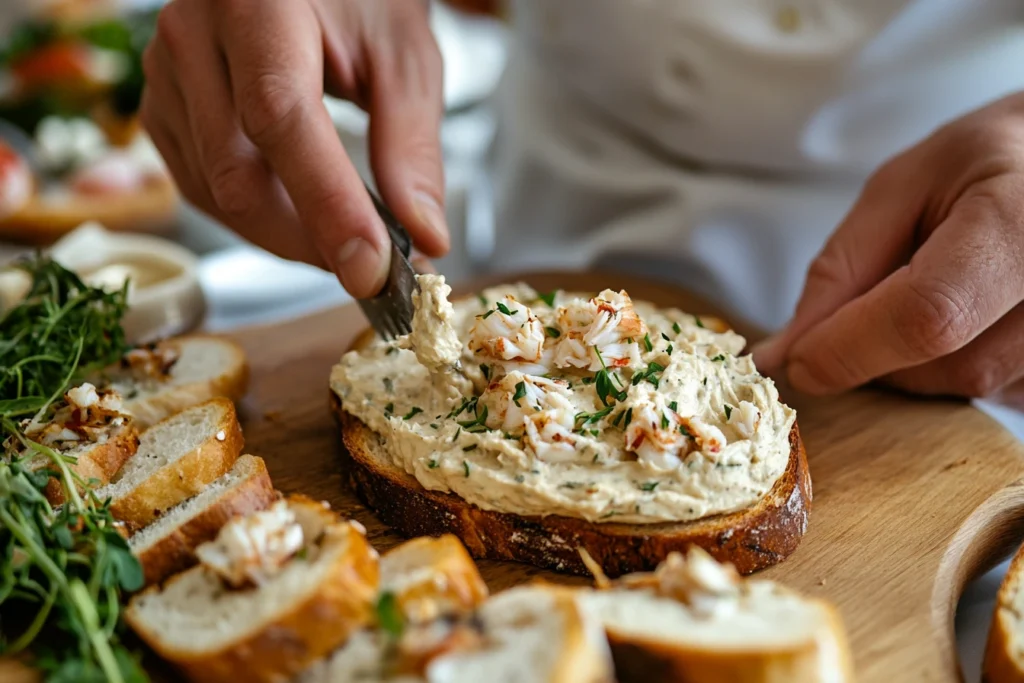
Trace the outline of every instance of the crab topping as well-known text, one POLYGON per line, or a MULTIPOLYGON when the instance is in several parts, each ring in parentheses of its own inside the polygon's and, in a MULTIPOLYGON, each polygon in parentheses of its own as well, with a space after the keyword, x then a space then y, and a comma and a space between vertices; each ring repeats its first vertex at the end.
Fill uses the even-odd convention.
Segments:
POLYGON ((741 401, 737 407, 732 410, 727 422, 734 428, 741 438, 748 439, 752 438, 760 425, 761 415, 758 409, 753 403, 746 401, 741 401))
POLYGON ((524 431, 527 417, 542 411, 553 411, 559 414, 559 422, 564 422, 563 415, 571 418, 575 412, 567 382, 525 374, 519 371, 512 371, 499 379, 492 382, 481 396, 480 401, 488 410, 488 427, 512 434, 519 434, 524 431))
POLYGON ((529 308, 508 294, 500 301, 496 303, 496 307, 478 316, 475 323, 470 331, 469 346, 473 353, 498 361, 512 361, 524 363, 535 363, 541 359, 545 340, 545 331, 542 324, 529 308))
POLYGON ((675 469, 681 465, 683 457, 692 449, 693 439, 683 419, 673 410, 663 405, 659 397, 655 396, 652 400, 646 400, 633 407, 632 419, 625 431, 625 449, 636 454, 639 461, 655 469, 668 470, 675 469))
POLYGON ((606 367, 624 367, 637 365, 641 362, 639 341, 647 334, 646 326, 635 311, 632 301, 625 291, 617 292, 606 290, 590 300, 575 300, 558 310, 558 325, 561 337, 555 349, 554 364, 559 367, 573 367, 596 371, 606 367))
POLYGON ((167 345, 154 344, 134 349, 125 354, 121 361, 122 368, 130 370, 133 375, 141 379, 151 379, 164 380, 169 377, 171 370, 178 359, 178 351, 172 347, 167 345))
POLYGON ((227 585, 238 589, 247 585, 260 585, 280 571, 286 561, 302 549, 304 542, 303 530, 286 501, 278 501, 265 510, 234 519, 223 527, 214 541, 202 544, 196 550, 196 555, 202 564, 220 576, 227 585))
POLYGON ((126 417, 122 412, 122 402, 119 394, 112 390, 99 390, 89 382, 69 389, 64 398, 65 404, 58 408, 48 423, 28 423, 25 430, 26 436, 44 445, 54 447, 73 446, 82 441, 103 442, 109 436, 111 429, 123 425, 126 417))

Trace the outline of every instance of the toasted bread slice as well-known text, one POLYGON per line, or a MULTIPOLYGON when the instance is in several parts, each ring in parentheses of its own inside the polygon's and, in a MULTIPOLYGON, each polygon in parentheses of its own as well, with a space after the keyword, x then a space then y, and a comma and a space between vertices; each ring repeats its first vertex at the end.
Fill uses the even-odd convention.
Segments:
POLYGON ((983 667, 982 679, 984 683, 1024 683, 1024 615, 1024 592, 1022 588, 1024 576, 1024 547, 1022 547, 1013 559, 997 595, 996 607, 989 632, 983 667))
POLYGON ((215 538, 223 525, 233 518, 263 509, 278 498, 263 460, 251 455, 241 455, 230 471, 214 481, 197 495, 168 510, 154 522, 129 538, 129 546, 142 564, 146 585, 157 583, 196 564, 195 547, 215 538))
POLYGON ((387 681, 445 683, 479 683, 486 680, 507 683, 608 683, 614 680, 607 644, 598 624, 585 619, 572 591, 551 586, 536 585, 511 589, 488 600, 470 618, 455 620, 448 619, 407 627, 399 637, 380 629, 361 631, 329 658, 314 665, 298 680, 302 683, 383 683, 387 681))
POLYGON ((378 557, 358 526, 344 521, 324 505, 298 495, 287 499, 287 507, 303 530, 301 551, 285 561, 280 571, 255 587, 233 588, 205 564, 175 576, 161 587, 151 587, 133 598, 124 614, 127 622, 156 653, 180 668, 193 681, 213 682, 244 681, 285 681, 344 642, 352 632, 371 623, 379 576, 378 557))
POLYGON ((111 511, 133 531, 149 525, 163 512, 200 492, 208 485, 230 470, 243 448, 243 439, 233 403, 226 398, 218 398, 190 408, 160 422, 142 434, 137 453, 116 476, 111 484, 95 490, 100 499, 111 498, 111 511))
POLYGON ((332 391, 331 400, 342 433, 344 471, 355 491, 383 522, 407 536, 452 534, 463 540, 473 557, 517 561, 561 571, 585 574, 588 570, 579 557, 578 548, 583 547, 609 576, 652 569, 672 551, 683 551, 693 544, 704 548, 718 560, 731 562, 745 575, 780 562, 795 550, 806 530, 811 499, 811 482, 804 448, 796 424, 789 435, 791 453, 788 467, 768 494, 752 508, 690 522, 646 524, 598 523, 563 516, 527 517, 478 508, 454 494, 425 490, 413 476, 393 466, 385 451, 384 438, 341 409, 340 401, 332 391))
POLYGON ((437 538, 423 537, 411 540, 392 549, 382 556, 380 566, 380 591, 394 594, 399 606, 407 619, 417 623, 432 620, 442 615, 471 611, 488 597, 488 589, 475 564, 463 545, 455 536, 446 535, 437 538))
POLYGON ((247 388, 249 372, 244 351, 238 344, 223 338, 203 335, 187 335, 163 341, 149 347, 130 352, 120 366, 107 369, 104 373, 107 379, 125 398, 125 407, 142 429, 182 410, 216 397, 224 397, 234 401, 240 400, 247 388))
POLYGON ((40 671, 31 667, 19 659, 8 656, 0 656, 0 681, 7 683, 42 683, 43 677, 40 671))
POLYGON ((598 591, 580 591, 579 600, 588 618, 595 619, 604 626, 612 649, 618 683, 716 683, 729 680, 738 683, 846 683, 852 680, 852 660, 841 620, 831 604, 801 596, 770 581, 741 579, 731 566, 718 564, 696 546, 686 557, 675 553, 652 574, 630 574, 598 591))

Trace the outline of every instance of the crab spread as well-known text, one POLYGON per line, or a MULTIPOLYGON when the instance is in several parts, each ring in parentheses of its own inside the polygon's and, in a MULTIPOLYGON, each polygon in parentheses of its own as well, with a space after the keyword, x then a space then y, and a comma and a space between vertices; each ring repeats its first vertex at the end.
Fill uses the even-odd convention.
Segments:
POLYGON ((521 283, 484 290, 478 297, 449 303, 443 276, 419 275, 418 319, 410 336, 390 343, 378 340, 365 348, 347 353, 332 372, 331 385, 346 411, 381 436, 386 457, 429 490, 452 492, 480 508, 524 515, 562 515, 598 522, 651 523, 692 520, 749 507, 763 497, 786 469, 790 454, 789 435, 796 413, 780 401, 774 383, 757 372, 750 356, 738 356, 746 344, 743 337, 689 314, 633 301, 625 291, 583 296, 562 292, 540 293, 521 283), (453 367, 452 339, 458 340, 460 368, 453 367))

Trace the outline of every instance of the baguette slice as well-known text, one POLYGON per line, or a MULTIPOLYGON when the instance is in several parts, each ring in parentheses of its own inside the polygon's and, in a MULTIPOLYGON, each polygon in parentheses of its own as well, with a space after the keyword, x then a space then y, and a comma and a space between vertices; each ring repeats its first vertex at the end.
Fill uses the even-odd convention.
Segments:
POLYGON ((380 564, 380 592, 393 594, 401 611, 410 622, 420 623, 435 619, 445 614, 454 614, 472 611, 488 597, 488 589, 475 564, 463 545, 455 536, 446 535, 438 538, 422 537, 408 541, 383 554, 380 564))
POLYGON ((384 630, 366 630, 358 633, 328 659, 315 664, 299 679, 301 683, 422 683, 482 683, 488 681, 507 683, 609 683, 614 680, 607 644, 598 623, 586 620, 571 590, 550 586, 536 585, 511 589, 492 597, 469 618, 456 621, 446 619, 407 628, 397 642, 384 630))
POLYGON ((126 409, 135 419, 140 428, 144 428, 180 411, 215 397, 224 397, 234 401, 240 400, 247 388, 249 372, 244 351, 238 344, 223 338, 201 335, 187 335, 167 340, 129 354, 119 367, 109 368, 105 373, 109 381, 125 398, 126 409), (136 363, 134 369, 130 361, 141 357, 144 362, 147 352, 157 359, 166 358, 170 366, 164 373, 161 362, 154 363, 157 367, 142 368, 145 363, 136 363))
POLYGON ((96 490, 96 495, 101 499, 111 498, 111 509, 115 517, 125 522, 131 532, 151 524, 164 511, 201 492, 208 485, 230 470, 243 448, 243 439, 233 403, 223 397, 193 407, 158 423, 142 434, 137 453, 117 475, 111 484, 96 490))
POLYGON ((371 622, 378 585, 378 557, 363 535, 361 527, 344 521, 324 505, 301 496, 291 496, 286 503, 303 529, 303 552, 287 560, 280 572, 255 588, 231 589, 218 574, 202 564, 174 577, 161 587, 152 587, 133 597, 125 613, 125 620, 156 653, 180 668, 190 680, 203 682, 286 681, 343 643, 355 631, 371 622))
POLYGON ((983 666, 982 683, 1024 683, 1024 615, 1024 591, 1021 590, 1024 577, 1024 547, 1022 547, 1013 559, 997 595, 996 607, 989 632, 983 666))
POLYGON ((732 567, 717 564, 706 552, 694 547, 685 558, 675 552, 652 574, 629 574, 613 584, 601 580, 605 590, 581 590, 578 597, 586 615, 604 625, 612 650, 619 683, 717 683, 725 680, 737 683, 847 683, 852 680, 852 661, 841 620, 832 605, 802 596, 767 580, 742 580, 732 567))
POLYGON ((561 571, 588 574, 577 548, 583 547, 610 577, 653 568, 672 551, 683 551, 693 544, 704 548, 718 560, 731 562, 745 575, 780 562, 796 549, 807 527, 811 498, 811 483, 804 447, 796 424, 789 433, 790 457, 788 467, 767 495, 754 506, 744 510, 690 522, 647 524, 597 523, 561 516, 529 517, 478 508, 455 494, 425 490, 413 476, 394 466, 386 452, 385 438, 342 410, 340 401, 333 391, 329 394, 343 440, 343 470, 353 490, 384 523, 408 537, 453 534, 462 540, 475 558, 517 561, 561 571))
POLYGON ((190 568, 198 562, 194 552, 196 547, 215 538, 223 525, 233 518, 264 509, 278 498, 263 460, 251 455, 241 455, 230 471, 214 481, 197 495, 168 510, 154 522, 129 538, 129 546, 142 565, 147 586, 163 581, 172 575, 190 568))

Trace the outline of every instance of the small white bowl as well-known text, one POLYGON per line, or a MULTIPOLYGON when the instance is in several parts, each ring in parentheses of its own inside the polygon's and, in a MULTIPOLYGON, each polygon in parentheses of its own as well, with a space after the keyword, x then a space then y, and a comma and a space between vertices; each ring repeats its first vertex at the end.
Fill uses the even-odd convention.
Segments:
POLYGON ((107 231, 100 223, 88 222, 69 233, 51 247, 50 254, 55 261, 78 274, 87 284, 113 289, 123 286, 124 280, 129 278, 128 309, 122 323, 127 336, 132 343, 145 343, 191 330, 201 324, 206 311, 206 303, 197 275, 198 263, 195 255, 177 244, 155 236, 107 231))

